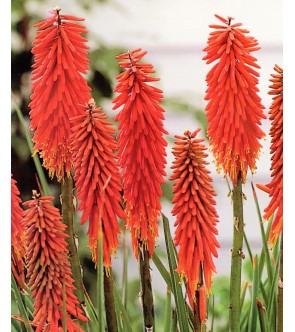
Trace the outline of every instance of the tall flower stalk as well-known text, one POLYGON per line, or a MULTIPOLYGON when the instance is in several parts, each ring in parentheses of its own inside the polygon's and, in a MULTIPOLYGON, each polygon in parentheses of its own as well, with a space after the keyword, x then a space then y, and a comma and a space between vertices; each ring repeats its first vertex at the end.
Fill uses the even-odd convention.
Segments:
POLYGON ((249 54, 260 49, 255 38, 247 35, 249 31, 240 27, 241 23, 232 24, 233 17, 224 18, 214 15, 224 24, 220 25, 210 25, 214 30, 209 36, 207 46, 204 51, 208 54, 203 58, 208 64, 217 61, 208 73, 206 79, 208 86, 205 99, 209 101, 206 107, 208 125, 208 135, 210 144, 215 160, 218 171, 222 169, 225 175, 229 175, 234 187, 232 195, 234 220, 231 271, 230 302, 230 328, 232 332, 240 330, 240 305, 241 271, 243 252, 243 231, 244 223, 243 218, 242 185, 246 180, 248 169, 254 174, 256 167, 256 160, 262 147, 258 140, 266 135, 260 128, 261 120, 265 118, 257 87, 259 74, 254 68, 260 69, 256 58, 249 54))
POLYGON ((33 314, 34 318, 32 323, 37 325, 36 331, 58 331, 61 326, 65 330, 74 332, 78 331, 82 331, 79 321, 88 321, 79 306, 79 301, 73 292, 75 288, 73 282, 72 274, 69 259, 66 239, 68 236, 65 232, 66 225, 61 222, 61 217, 58 209, 52 206, 54 196, 46 196, 42 197, 33 190, 33 199, 22 204, 28 208, 24 212, 24 222, 26 226, 25 242, 27 247, 27 256, 26 256, 28 284, 32 293, 31 298, 35 299, 34 306, 35 310, 33 314))
POLYGON ((218 220, 218 216, 215 207, 216 203, 214 199, 215 193, 210 175, 210 171, 205 166, 209 164, 204 160, 208 155, 205 153, 206 149, 202 139, 195 138, 200 131, 199 129, 194 132, 186 131, 183 136, 175 136, 176 140, 172 152, 175 157, 172 168, 173 170, 170 180, 174 181, 173 188, 174 197, 172 201, 173 205, 172 214, 177 216, 174 226, 176 226, 174 242, 175 246, 179 246, 178 257, 178 266, 177 270, 181 277, 187 278, 187 286, 188 294, 191 306, 195 314, 195 331, 201 331, 201 326, 206 320, 206 294, 210 293, 214 273, 216 272, 215 266, 212 258, 218 256, 216 248, 221 247, 215 237, 218 233, 216 226, 218 220))
POLYGON ((127 217, 127 227, 131 230, 132 245, 134 253, 140 264, 143 293, 143 303, 146 329, 154 327, 154 321, 153 302, 149 269, 149 258, 152 257, 155 245, 155 240, 158 236, 158 219, 161 209, 160 198, 162 194, 161 185, 164 181, 165 171, 165 148, 167 144, 162 135, 167 134, 163 126, 164 110, 159 105, 164 95, 161 90, 146 83, 160 80, 150 75, 155 72, 151 64, 139 62, 148 53, 137 48, 136 50, 116 56, 123 71, 117 78, 118 83, 113 91, 120 93, 114 100, 114 109, 122 107, 115 119, 119 124, 118 145, 119 163, 122 169, 125 209, 127 217))
POLYGON ((107 321, 109 326, 112 326, 111 331, 113 331, 116 324, 116 317, 114 307, 114 303, 108 305, 110 300, 113 302, 111 267, 111 256, 116 253, 116 250, 119 245, 118 238, 120 230, 117 218, 125 219, 125 215, 121 205, 122 201, 121 193, 122 189, 122 185, 117 158, 114 152, 117 150, 117 143, 114 137, 115 130, 107 119, 107 115, 103 113, 101 107, 97 108, 93 99, 91 98, 81 114, 70 119, 72 126, 72 132, 71 136, 72 148, 75 165, 75 170, 74 179, 79 203, 78 210, 82 210, 81 225, 89 219, 89 226, 88 230, 89 244, 92 254, 92 258, 97 266, 98 260, 98 239, 102 237, 102 246, 103 262, 105 274, 105 290, 108 290, 108 296, 105 297, 107 312, 107 321))
POLYGON ((43 165, 49 172, 51 179, 55 176, 61 184, 63 221, 67 226, 69 249, 71 256, 71 262, 80 303, 84 301, 80 263, 74 237, 75 235, 73 223, 74 211, 72 189, 73 185, 71 174, 73 167, 73 158, 70 145, 70 125, 69 118, 79 114, 80 104, 86 104, 90 97, 88 92, 92 89, 88 86, 84 76, 89 68, 89 61, 87 54, 86 38, 81 35, 88 32, 83 25, 75 23, 85 20, 73 16, 61 14, 59 7, 55 7, 46 19, 34 25, 38 30, 32 50, 34 57, 32 76, 32 90, 30 106, 30 127, 34 132, 32 139, 35 153, 39 152, 43 161, 43 165))
POLYGON ((270 153, 272 154, 271 161, 271 175, 272 179, 270 183, 264 186, 262 185, 256 185, 261 189, 268 193, 271 199, 268 205, 264 210, 264 219, 268 221, 273 214, 274 216, 270 229, 269 242, 272 248, 276 244, 277 238, 281 235, 283 227, 283 69, 277 65, 275 65, 274 69, 276 73, 271 75, 272 76, 269 94, 274 95, 272 104, 271 104, 269 112, 269 118, 271 122, 271 127, 270 131, 271 141, 270 153))
POLYGON ((265 185, 257 184, 258 187, 268 193, 271 199, 268 205, 264 210, 264 219, 269 220, 273 216, 272 224, 271 224, 268 242, 272 248, 274 247, 279 237, 281 237, 280 250, 280 263, 278 289, 277 309, 278 315, 277 324, 278 332, 283 331, 283 70, 280 66, 276 65, 274 66, 275 73, 271 75, 270 83, 271 82, 269 94, 274 96, 269 112, 269 118, 271 121, 271 127, 270 131, 271 141, 270 153, 272 154, 271 161, 271 176, 272 178, 269 184, 265 185))
POLYGON ((81 269, 81 267, 78 250, 76 243, 76 239, 77 240, 74 228, 75 206, 74 207, 75 198, 73 194, 74 189, 72 176, 67 176, 62 180, 61 191, 61 197, 60 195, 62 206, 61 205, 62 213, 62 219, 63 223, 67 226, 65 232, 69 235, 66 239, 68 245, 71 267, 73 273, 75 289, 75 293, 82 307, 85 303, 84 296, 84 290, 81 269))
POLYGON ((11 257, 11 268, 15 279, 20 288, 25 288, 25 226, 23 222, 23 211, 20 204, 23 202, 20 197, 20 193, 18 189, 16 180, 11 177, 11 257))

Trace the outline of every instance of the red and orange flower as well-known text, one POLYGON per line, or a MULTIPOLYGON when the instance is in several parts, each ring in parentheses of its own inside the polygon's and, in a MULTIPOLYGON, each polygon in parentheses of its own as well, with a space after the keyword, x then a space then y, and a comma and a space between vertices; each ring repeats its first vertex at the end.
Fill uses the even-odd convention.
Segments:
POLYGON ((210 33, 207 46, 204 50, 207 54, 203 59, 208 63, 217 62, 208 73, 206 79, 208 87, 205 99, 209 101, 206 107, 206 112, 208 123, 207 133, 218 170, 222 169, 230 178, 235 186, 240 173, 243 184, 245 182, 248 169, 253 173, 256 169, 256 160, 262 147, 258 140, 266 135, 260 128, 261 120, 267 118, 263 113, 264 108, 259 97, 257 88, 259 73, 252 68, 260 68, 255 57, 249 54, 260 49, 256 39, 246 35, 249 31, 240 27, 241 23, 232 24, 233 18, 226 19, 215 15, 223 24, 209 26, 216 30, 210 33))
POLYGON ((111 267, 111 255, 116 252, 117 247, 119 246, 118 237, 120 230, 117 217, 125 219, 125 215, 121 205, 122 199, 121 194, 122 186, 117 159, 115 152, 117 149, 117 143, 113 135, 115 130, 107 119, 107 115, 103 113, 101 107, 96 108, 93 98, 91 99, 81 115, 71 118, 72 130, 71 138, 75 170, 74 178, 77 191, 77 197, 80 201, 78 209, 82 211, 81 224, 84 224, 89 218, 89 227, 88 231, 89 241, 89 247, 91 248, 93 260, 96 264, 98 259, 97 252, 97 245, 98 239, 102 231, 103 237, 103 252, 104 266, 111 267))
POLYGON ((25 288, 25 275, 24 271, 25 249, 25 227, 23 221, 23 211, 20 205, 22 202, 20 197, 20 193, 17 187, 17 182, 11 177, 11 256, 11 268, 15 279, 20 287, 25 288))
POLYGON ((117 76, 118 83, 114 90, 120 94, 114 99, 114 109, 122 107, 115 119, 119 124, 118 145, 119 163, 122 169, 124 196, 126 203, 125 211, 127 215, 127 225, 131 231, 133 249, 136 257, 138 257, 138 246, 142 244, 151 257, 154 251, 155 239, 158 235, 158 219, 161 209, 160 198, 162 194, 161 185, 164 181, 166 159, 165 161, 167 143, 163 137, 167 133, 163 127, 164 111, 158 104, 162 101, 163 95, 162 90, 148 84, 160 79, 150 76, 155 72, 151 64, 139 62, 148 52, 138 49, 117 56, 120 66, 124 71, 117 76))
POLYGON ((174 181, 173 188, 174 197, 172 201, 173 205, 172 214, 176 216, 176 220, 174 226, 176 226, 174 242, 175 246, 179 246, 178 256, 179 260, 177 270, 179 274, 187 279, 187 285, 190 302, 192 307, 194 307, 194 303, 199 302, 199 315, 202 322, 206 319, 206 310, 205 289, 208 294, 211 288, 213 275, 216 271, 212 256, 218 257, 217 249, 220 245, 216 239, 218 232, 216 226, 218 220, 218 216, 215 207, 216 203, 214 199, 215 193, 209 171, 205 166, 209 163, 204 160, 208 155, 205 153, 206 149, 203 140, 195 137, 200 132, 200 128, 194 132, 186 131, 183 136, 175 136, 176 140, 172 152, 175 157, 172 168, 174 170, 169 180, 174 181))
POLYGON ((88 320, 82 312, 77 298, 74 294, 75 287, 73 281, 69 259, 66 238, 68 236, 64 231, 67 226, 61 222, 61 217, 58 209, 52 206, 54 196, 47 196, 41 197, 35 192, 33 192, 33 199, 22 204, 29 208, 24 211, 24 222, 26 226, 25 240, 27 248, 27 269, 28 285, 32 291, 31 298, 35 299, 34 306, 35 310, 33 314, 34 318, 32 323, 37 325, 36 332, 41 331, 59 331, 59 327, 63 327, 64 321, 66 319, 67 330, 72 332, 83 331, 74 318, 83 321, 88 320), (62 314, 65 300, 66 317, 62 314))
POLYGON ((274 246, 279 235, 281 235, 283 227, 283 69, 277 65, 275 65, 274 69, 276 73, 271 75, 272 76, 269 94, 274 96, 269 112, 271 123, 270 135, 272 139, 270 151, 272 155, 271 160, 271 175, 272 179, 270 183, 265 186, 261 185, 256 185, 261 189, 267 192, 271 198, 271 199, 268 205, 265 209, 264 219, 268 220, 274 214, 269 236, 269 242, 271 246, 274 246))
POLYGON ((87 73, 89 60, 87 54, 86 38, 81 35, 88 31, 83 26, 72 21, 83 21, 83 19, 67 15, 60 15, 60 7, 52 11, 52 15, 45 20, 33 26, 39 28, 32 51, 34 58, 32 77, 33 82, 30 106, 30 128, 35 131, 33 136, 34 148, 35 152, 40 151, 40 155, 43 160, 44 167, 49 170, 49 174, 52 178, 55 174, 59 182, 65 175, 69 175, 73 167, 69 136, 70 132, 70 127, 69 118, 79 114, 79 104, 85 104, 89 99, 89 93, 90 89, 83 75, 87 73))

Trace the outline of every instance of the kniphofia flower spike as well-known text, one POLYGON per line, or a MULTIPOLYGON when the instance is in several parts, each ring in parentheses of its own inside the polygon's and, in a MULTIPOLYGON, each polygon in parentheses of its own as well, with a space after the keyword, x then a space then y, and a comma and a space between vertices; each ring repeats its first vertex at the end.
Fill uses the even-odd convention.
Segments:
POLYGON ((33 314, 34 318, 32 323, 37 325, 36 332, 43 331, 59 331, 59 327, 63 326, 64 319, 63 310, 63 302, 65 299, 67 331, 83 331, 74 320, 74 318, 84 321, 88 320, 84 315, 80 309, 78 300, 74 293, 75 288, 73 281, 69 259, 66 238, 68 236, 64 231, 67 226, 61 222, 61 217, 58 209, 52 205, 54 197, 50 196, 39 197, 39 195, 33 190, 33 199, 22 204, 29 208, 24 211, 24 222, 26 226, 26 232, 25 239, 27 247, 27 269, 28 285, 32 291, 31 298, 35 299, 34 306, 35 310, 33 314))
POLYGON ((65 175, 69 175, 73 167, 69 136, 70 134, 70 127, 69 118, 78 115, 78 104, 85 104, 89 99, 89 93, 90 89, 83 75, 87 73, 89 60, 87 57, 87 39, 80 35, 88 32, 83 26, 72 21, 83 21, 83 19, 67 15, 60 14, 60 8, 56 7, 52 12, 52 15, 45 20, 33 26, 39 28, 34 43, 32 51, 34 58, 32 77, 33 82, 30 106, 30 120, 31 118, 30 128, 35 131, 33 136, 34 148, 35 152, 40 151, 40 155, 43 159, 43 164, 45 168, 49 170, 49 175, 52 177, 56 175, 59 182, 65 175))
POLYGON ((218 257, 217 248, 220 246, 216 238, 218 232, 216 226, 218 219, 218 215, 215 208, 216 203, 214 199, 215 193, 209 171, 205 166, 209 163, 204 160, 208 155, 205 153, 206 149, 202 139, 195 138, 200 131, 200 128, 194 132, 186 131, 183 136, 175 136, 176 140, 172 152, 175 157, 172 168, 174 170, 169 180, 174 181, 173 188, 174 197, 172 201, 173 205, 172 214, 176 216, 176 220, 174 226, 176 226, 174 242, 175 246, 179 246, 178 256, 179 260, 177 270, 179 274, 187 279, 187 287, 190 301, 192 308, 197 300, 199 304, 199 314, 201 322, 204 322, 206 318, 206 297, 205 293, 209 293, 211 288, 213 275, 216 271, 212 256, 218 257))
POLYGON ((20 205, 21 203, 20 193, 17 187, 17 182, 11 177, 11 257, 11 268, 14 276, 17 282, 20 287, 25 288, 24 259, 25 261, 25 227, 23 221, 23 211, 20 205))
POLYGON ((208 123, 208 129, 207 133, 218 170, 222 169, 230 178, 235 186, 240 172, 242 180, 245 184, 248 167, 252 173, 256 170, 256 162, 261 146, 258 140, 265 136, 264 132, 260 129, 261 119, 266 118, 263 112, 264 107, 261 103, 261 99, 257 94, 259 90, 257 87, 259 74, 253 67, 259 69, 259 65, 256 63, 257 59, 250 55, 251 52, 259 50, 258 42, 255 38, 246 35, 249 31, 240 27, 241 23, 232 24, 233 18, 226 19, 215 15, 223 24, 209 26, 215 30, 209 35, 207 46, 204 50, 207 54, 203 59, 208 63, 217 62, 208 73, 206 79, 208 86, 205 99, 209 101, 206 107, 206 112, 208 123))
POLYGON ((101 107, 96 108, 94 100, 92 98, 84 108, 81 115, 71 118, 72 130, 71 138, 73 154, 75 165, 75 171, 74 178, 77 191, 77 197, 80 201, 78 209, 82 211, 81 224, 89 220, 89 227, 88 231, 89 241, 89 247, 91 248, 93 261, 97 264, 97 241, 102 229, 103 241, 103 254, 104 266, 111 267, 111 255, 116 252, 117 247, 119 246, 118 237, 120 230, 117 217, 125 219, 125 215, 121 203, 122 199, 121 195, 122 187, 117 158, 114 152, 117 150, 117 144, 114 137, 115 130, 107 119, 107 115, 103 113, 101 107))
POLYGON ((158 235, 158 219, 161 209, 160 197, 162 194, 161 185, 164 181, 165 172, 166 156, 165 148, 167 144, 162 135, 167 134, 163 126, 164 110, 158 104, 163 100, 163 91, 146 83, 160 80, 150 75, 155 72, 151 64, 141 62, 139 61, 148 53, 138 49, 117 56, 120 66, 124 71, 117 76, 118 83, 114 90, 120 94, 114 99, 114 109, 122 107, 115 119, 119 124, 118 145, 119 163, 122 169, 124 196, 126 203, 125 211, 127 215, 127 225, 131 231, 133 249, 136 257, 138 257, 138 245, 142 244, 148 251, 151 258, 155 244, 155 239, 158 235))
POLYGON ((269 94, 274 95, 269 114, 271 122, 271 127, 270 131, 271 141, 270 153, 272 154, 271 161, 271 175, 272 179, 270 183, 265 186, 261 185, 256 185, 261 189, 267 192, 271 198, 270 202, 263 212, 265 212, 263 217, 267 220, 274 214, 269 236, 269 242, 271 246, 274 246, 279 235, 281 235, 283 226, 283 69, 277 65, 275 65, 274 69, 276 73, 271 75, 272 76, 269 94))

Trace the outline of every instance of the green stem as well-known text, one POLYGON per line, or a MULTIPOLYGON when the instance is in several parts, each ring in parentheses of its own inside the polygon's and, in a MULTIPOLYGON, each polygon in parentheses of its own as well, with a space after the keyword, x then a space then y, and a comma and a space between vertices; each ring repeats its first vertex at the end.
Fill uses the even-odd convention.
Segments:
POLYGON ((104 269, 104 295, 105 301, 106 317, 108 332, 118 332, 117 317, 116 318, 115 306, 114 297, 113 284, 114 280, 113 282, 112 272, 110 267, 108 267, 108 270, 104 269))
POLYGON ((233 237, 233 242, 231 264, 230 289, 230 306, 229 304, 230 312, 229 316, 230 320, 230 332, 240 332, 240 303, 241 281, 241 276, 242 258, 243 254, 242 250, 243 246, 243 230, 244 226, 243 213, 243 205, 242 188, 241 175, 239 172, 237 184, 238 185, 234 186, 232 197, 233 197, 233 214, 234 218, 233 237))
POLYGON ((138 245, 139 247, 139 264, 141 280, 142 293, 143 311, 144 317, 145 331, 155 331, 154 316, 154 310, 153 297, 151 279, 150 269, 149 262, 149 252, 140 241, 138 245))
POLYGON ((75 294, 77 297, 81 306, 85 304, 84 297, 83 284, 82 282, 81 267, 77 247, 75 243, 74 221, 73 186, 73 180, 71 176, 66 176, 62 181, 61 186, 62 208, 62 218, 63 222, 67 225, 66 232, 69 236, 67 239, 71 266, 74 280, 74 286, 76 287, 75 294))
POLYGON ((282 332, 283 330, 283 234, 281 235, 280 250, 280 256, 279 279, 278 287, 277 304, 277 316, 278 314, 277 323, 277 330, 278 332, 282 332))

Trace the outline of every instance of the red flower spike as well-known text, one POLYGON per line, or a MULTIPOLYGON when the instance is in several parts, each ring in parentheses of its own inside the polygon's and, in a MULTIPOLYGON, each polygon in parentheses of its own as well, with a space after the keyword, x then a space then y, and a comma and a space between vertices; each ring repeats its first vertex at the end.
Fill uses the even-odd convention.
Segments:
POLYGON ((59 327, 63 327, 63 298, 66 297, 66 309, 67 331, 72 332, 83 331, 72 318, 73 317, 83 321, 88 321, 80 309, 78 300, 74 293, 75 288, 73 281, 68 254, 66 238, 68 236, 64 231, 67 226, 61 222, 61 217, 58 209, 51 205, 55 197, 49 196, 40 197, 37 193, 33 191, 33 200, 22 203, 29 208, 24 211, 24 222, 26 226, 26 232, 25 239, 27 247, 27 276, 29 279, 28 285, 32 292, 31 298, 35 300, 34 306, 35 310, 33 314, 34 318, 32 323, 37 325, 36 331, 59 331, 59 327), (65 283, 65 294, 63 294, 63 286, 65 283))
MULTIPOLYGON (((172 150, 175 159, 171 168, 173 172, 170 178, 171 181, 175 181, 173 187, 174 198, 172 200, 173 205, 172 214, 177 217, 174 226, 176 226, 174 241, 175 246, 179 246, 178 256, 179 260, 177 270, 180 275, 187 278, 187 282, 188 294, 192 308, 196 300, 196 293, 200 287, 205 287, 207 293, 211 291, 212 277, 216 270, 211 256, 218 256, 216 248, 221 247, 215 237, 218 233, 216 226, 218 220, 218 216, 215 207, 216 203, 213 197, 216 196, 212 183, 212 178, 209 176, 210 172, 205 166, 209 164, 204 160, 208 156, 205 152, 206 149, 203 143, 204 139, 195 138, 200 129, 199 129, 194 132, 186 131, 183 136, 176 136, 175 145, 172 150)), ((199 313, 203 320, 204 309, 201 305, 199 313)), ((200 305, 205 302, 201 297, 200 305)))
POLYGON ((91 248, 93 261, 97 264, 98 260, 97 253, 97 244, 100 228, 99 222, 102 221, 103 241, 103 252, 104 266, 111 267, 111 255, 116 252, 119 243, 117 238, 120 231, 117 216, 125 220, 126 217, 121 206, 122 199, 120 193, 122 186, 118 163, 114 151, 117 150, 117 144, 113 136, 116 130, 112 127, 112 123, 107 120, 107 116, 102 111, 102 107, 96 108, 93 98, 91 99, 81 115, 71 118, 72 130, 71 138, 74 161, 75 161, 75 171, 74 178, 77 191, 77 197, 80 201, 78 209, 83 211, 81 222, 83 225, 89 218, 89 227, 88 231, 89 241, 89 247, 91 248))
POLYGON ((271 84, 269 94, 274 95, 272 104, 271 104, 269 113, 271 122, 270 136, 272 137, 270 151, 272 155, 271 160, 271 175, 272 179, 270 183, 265 186, 261 185, 256 185, 261 189, 268 193, 271 198, 271 200, 264 211, 265 213, 263 217, 267 220, 274 214, 269 237, 269 244, 273 247, 282 231, 283 225, 283 69, 277 65, 275 65, 274 69, 276 73, 271 75, 272 77, 270 80, 271 84))
POLYGON ((56 176, 59 182, 66 174, 68 177, 73 167, 69 136, 70 132, 69 118, 78 115, 79 104, 85 104, 89 99, 89 92, 91 89, 83 76, 87 72, 89 60, 87 57, 87 39, 80 35, 88 32, 83 26, 71 21, 81 21, 82 19, 66 15, 60 15, 60 10, 58 7, 52 11, 52 16, 41 22, 34 25, 34 27, 39 27, 32 51, 34 58, 32 77, 33 82, 30 106, 30 120, 31 118, 30 128, 35 131, 33 136, 34 148, 35 152, 40 151, 40 155, 43 159, 43 164, 49 171, 50 177, 56 176))
POLYGON ((206 112, 208 123, 207 133, 218 170, 223 169, 224 173, 228 175, 236 186, 238 175, 241 171, 242 180, 245 184, 248 167, 253 174, 256 169, 256 159, 262 146, 258 141, 266 134, 260 129, 261 119, 267 118, 263 113, 264 108, 261 103, 261 99, 257 94, 258 90, 257 86, 259 74, 254 68, 260 68, 256 63, 257 59, 249 54, 260 49, 257 40, 252 37, 245 35, 250 31, 240 28, 241 23, 232 24, 233 18, 229 17, 227 20, 219 16, 214 15, 224 23, 220 25, 209 25, 216 30, 210 33, 208 40, 208 45, 204 50, 207 54, 203 59, 210 63, 218 61, 207 74, 206 80, 208 86, 205 99, 209 101, 206 107, 206 112))
POLYGON ((21 288, 25 288, 24 259, 25 261, 25 227, 23 221, 23 211, 20 205, 22 201, 20 197, 19 198, 20 193, 17 187, 17 182, 11 177, 11 252, 12 258, 11 263, 11 267, 14 277, 21 288))
POLYGON ((165 148, 168 144, 162 136, 167 133, 163 127, 164 111, 158 104, 162 101, 163 95, 162 90, 147 84, 160 79, 149 76, 155 72, 151 64, 139 62, 147 52, 141 52, 141 48, 130 52, 119 55, 116 59, 123 60, 118 64, 125 70, 117 76, 118 83, 114 90, 120 94, 114 99, 114 109, 123 107, 114 120, 119 121, 119 131, 118 138, 119 148, 118 152, 120 165, 122 169, 122 173, 124 192, 124 198, 126 202, 127 227, 131 229, 132 244, 135 257, 138 258, 138 245, 142 243, 151 258, 154 250, 155 240, 158 235, 158 219, 161 210, 160 197, 162 195, 161 184, 164 183, 166 156, 165 148))

